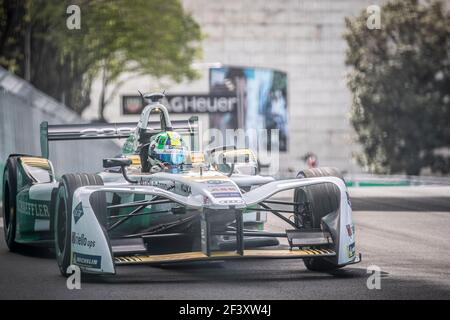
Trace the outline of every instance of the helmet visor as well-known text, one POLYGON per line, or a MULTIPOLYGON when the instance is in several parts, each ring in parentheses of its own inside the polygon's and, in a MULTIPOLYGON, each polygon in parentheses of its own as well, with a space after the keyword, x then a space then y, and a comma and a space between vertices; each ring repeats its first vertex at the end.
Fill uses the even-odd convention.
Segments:
POLYGON ((179 165, 185 162, 185 153, 183 149, 173 149, 169 152, 165 152, 165 151, 158 154, 157 155, 157 156, 161 162, 172 164, 170 165, 179 165))

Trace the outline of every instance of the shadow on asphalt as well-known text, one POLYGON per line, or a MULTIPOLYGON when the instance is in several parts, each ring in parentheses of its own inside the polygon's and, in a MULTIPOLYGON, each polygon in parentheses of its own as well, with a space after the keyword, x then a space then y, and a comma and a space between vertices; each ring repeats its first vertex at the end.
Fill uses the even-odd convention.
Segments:
POLYGON ((14 253, 15 254, 21 255, 27 257, 39 258, 46 259, 56 259, 56 258, 54 250, 48 248, 40 247, 26 245, 22 245, 19 247, 19 251, 14 253))
MULTIPOLYGON (((238 267, 228 265, 226 269, 221 262, 194 266, 190 265, 183 265, 171 266, 169 271, 167 267, 149 267, 158 272, 143 273, 141 269, 133 274, 131 270, 126 270, 126 274, 121 272, 119 267, 117 274, 113 276, 98 276, 86 274, 82 276, 82 281, 88 283, 100 283, 119 284, 123 285, 130 284, 158 284, 183 283, 187 284, 192 283, 222 283, 267 282, 315 281, 335 279, 354 279, 367 278, 368 276, 366 269, 353 267, 337 270, 329 273, 319 272, 315 272, 304 269, 294 270, 276 270, 270 269, 260 270, 244 270, 238 267)), ((381 277, 387 277, 388 273, 384 273, 381 277)))

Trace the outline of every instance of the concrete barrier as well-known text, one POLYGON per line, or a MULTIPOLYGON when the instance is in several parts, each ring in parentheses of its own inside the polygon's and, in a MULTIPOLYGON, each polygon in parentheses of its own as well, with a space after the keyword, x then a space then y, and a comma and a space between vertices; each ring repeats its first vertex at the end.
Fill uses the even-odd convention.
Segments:
MULTIPOLYGON (((40 123, 47 120, 49 124, 87 123, 80 116, 67 107, 41 92, 25 81, 0 67, 0 179, 2 179, 4 164, 9 154, 16 153, 22 153, 34 155, 41 155, 39 134, 40 134, 40 123)), ((50 159, 54 165, 57 175, 69 172, 96 172, 102 169, 102 158, 114 156, 120 153, 120 146, 113 141, 85 140, 87 141, 50 142, 50 159)))

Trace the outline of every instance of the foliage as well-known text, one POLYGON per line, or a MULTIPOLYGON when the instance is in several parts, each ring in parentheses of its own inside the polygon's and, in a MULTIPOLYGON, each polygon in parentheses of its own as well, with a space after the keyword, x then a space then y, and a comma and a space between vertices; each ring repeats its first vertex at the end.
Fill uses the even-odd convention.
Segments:
POLYGON ((167 77, 180 82, 183 78, 193 79, 196 75, 190 64, 200 53, 199 42, 201 38, 200 28, 191 16, 183 10, 181 3, 177 0, 83 0, 26 0, 22 1, 0 0, 0 64, 20 76, 27 78, 39 89, 61 101, 80 113, 90 104, 89 99, 93 78, 101 73, 103 81, 102 95, 100 103, 100 117, 103 117, 103 109, 108 100, 105 94, 107 87, 125 72, 152 75, 156 77, 167 77), (66 13, 67 7, 74 4, 81 8, 81 29, 68 30, 66 22, 70 15, 66 13), (30 71, 27 76, 27 65, 30 71), (29 43, 30 50, 26 50, 29 43))
POLYGON ((352 112, 351 119, 363 151, 359 158, 360 162, 374 172, 381 173, 396 173, 419 174, 422 168, 429 168, 434 172, 448 173, 450 169, 450 158, 446 152, 450 146, 450 15, 441 2, 437 1, 425 3, 414 0, 398 0, 386 3, 381 9, 381 29, 369 30, 366 25, 368 15, 364 11, 356 19, 346 19, 347 30, 345 36, 348 45, 346 63, 353 68, 348 77, 348 84, 353 96, 352 112))

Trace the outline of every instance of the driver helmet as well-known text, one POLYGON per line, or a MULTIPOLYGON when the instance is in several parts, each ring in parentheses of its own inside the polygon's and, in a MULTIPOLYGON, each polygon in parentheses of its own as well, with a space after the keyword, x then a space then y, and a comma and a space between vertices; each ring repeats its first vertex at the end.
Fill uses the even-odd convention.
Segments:
POLYGON ((174 165, 180 165, 185 163, 187 151, 187 148, 179 133, 172 131, 165 131, 167 132, 162 132, 152 137, 149 148, 149 153, 150 157, 159 161, 165 164, 174 165))

